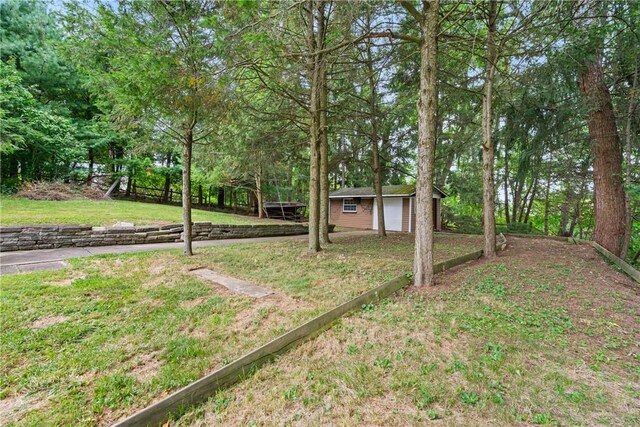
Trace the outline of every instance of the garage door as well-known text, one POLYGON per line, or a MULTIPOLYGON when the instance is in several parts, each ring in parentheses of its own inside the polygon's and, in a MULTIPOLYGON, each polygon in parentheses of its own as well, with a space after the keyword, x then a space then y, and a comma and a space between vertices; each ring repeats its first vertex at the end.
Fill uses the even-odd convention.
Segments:
MULTIPOLYGON (((403 201, 402 197, 395 197, 393 198, 384 198, 384 207, 385 229, 389 231, 402 231, 402 217, 403 201)), ((378 226, 378 217, 377 204, 374 198, 373 221, 372 229, 377 230, 378 226)))

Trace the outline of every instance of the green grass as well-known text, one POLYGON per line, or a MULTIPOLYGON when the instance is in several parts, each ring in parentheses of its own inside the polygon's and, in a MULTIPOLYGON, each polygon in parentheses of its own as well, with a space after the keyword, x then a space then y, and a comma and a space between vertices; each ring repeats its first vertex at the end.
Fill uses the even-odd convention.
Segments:
POLYGON ((446 425, 636 425, 640 424, 640 349, 638 345, 640 300, 632 283, 600 262, 590 248, 545 241, 531 242, 522 240, 517 253, 509 252, 493 261, 476 264, 440 276, 440 291, 409 292, 370 306, 344 319, 313 341, 298 348, 225 392, 228 403, 223 411, 214 411, 210 401, 181 417, 179 425, 268 425, 272 424, 363 425, 421 425, 436 418, 446 425), (284 399, 288 390, 296 390, 295 399, 284 399), (524 245, 531 245, 532 251, 523 251, 524 245))
MULTIPOLYGON (((188 258, 175 251, 114 255, 72 260, 70 269, 55 271, 3 276, 0 315, 0 397, 7 412, 2 417, 19 425, 82 425, 107 424, 144 406, 156 398, 191 382, 335 305, 411 268, 412 236, 395 234, 383 241, 372 235, 334 237, 336 243, 317 256, 306 255, 306 241, 300 240, 222 246, 198 249, 195 256, 188 258), (271 288, 277 294, 260 300, 234 295, 216 285, 195 278, 189 270, 198 267, 206 267, 271 288)), ((436 241, 436 260, 440 261, 476 248, 481 242, 475 237, 439 236, 436 241)), ((230 401, 225 393, 213 398, 211 411, 224 414, 230 401)), ((303 389, 292 386, 282 389, 278 397, 293 402, 298 401, 303 389)), ((381 366, 396 367, 396 360, 381 360, 381 366)))
MULTIPOLYGON (((0 225, 31 224, 90 224, 96 226, 109 226, 120 221, 133 223, 137 225, 150 225, 182 222, 182 211, 180 207, 174 206, 116 200, 79 200, 57 201, 39 201, 16 197, 1 197, 0 202, 0 225)), ((199 210, 194 209, 192 213, 193 221, 207 221, 219 224, 251 224, 269 221, 245 216, 199 210)))

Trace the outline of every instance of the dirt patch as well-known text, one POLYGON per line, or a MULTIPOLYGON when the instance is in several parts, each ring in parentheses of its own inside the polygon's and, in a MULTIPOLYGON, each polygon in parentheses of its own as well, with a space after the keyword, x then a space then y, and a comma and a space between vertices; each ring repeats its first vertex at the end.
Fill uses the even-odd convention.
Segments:
POLYGON ((261 325, 267 322, 273 324, 278 324, 284 321, 292 314, 300 310, 312 308, 310 304, 295 299, 281 294, 272 294, 266 297, 258 299, 247 309, 242 311, 236 315, 234 323, 231 329, 233 333, 246 333, 257 325, 261 325))
POLYGON ((22 417, 26 411, 44 409, 49 403, 46 393, 37 393, 39 394, 27 395, 16 395, 0 400, 0 417, 3 421, 3 425, 7 425, 18 422, 22 417))
POLYGON ((57 324, 71 320, 70 317, 62 315, 54 315, 52 316, 48 316, 37 320, 32 323, 31 328, 34 329, 41 329, 57 324))
POLYGON ((155 353, 145 354, 138 357, 136 366, 131 370, 131 375, 135 376, 139 381, 144 382, 149 380, 155 376, 158 372, 161 366, 160 362, 157 358, 158 352, 153 352, 155 353))
POLYGON ((50 286, 55 286, 64 287, 72 285, 76 281, 85 278, 88 274, 78 271, 74 271, 69 278, 62 279, 49 281, 42 283, 50 286))
POLYGON ((201 297, 190 300, 185 301, 181 303, 181 307, 186 309, 190 309, 195 307, 203 303, 209 299, 210 299, 210 296, 203 296, 205 297, 201 297))
POLYGON ((27 183, 19 189, 16 195, 20 197, 24 197, 33 200, 47 200, 58 201, 76 199, 86 199, 99 200, 104 199, 104 192, 97 188, 89 187, 85 185, 80 185, 57 182, 34 182, 32 183, 27 183))

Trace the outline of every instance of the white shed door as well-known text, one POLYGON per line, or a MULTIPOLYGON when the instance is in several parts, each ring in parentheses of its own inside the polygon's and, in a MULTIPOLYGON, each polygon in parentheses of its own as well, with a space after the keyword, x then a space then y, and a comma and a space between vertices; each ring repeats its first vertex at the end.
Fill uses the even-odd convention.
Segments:
MULTIPOLYGON (((389 231, 402 231, 403 197, 394 197, 392 198, 384 198, 384 207, 385 229, 389 231)), ((374 203, 373 216, 373 229, 378 230, 378 217, 377 204, 374 198, 373 203, 374 203)))

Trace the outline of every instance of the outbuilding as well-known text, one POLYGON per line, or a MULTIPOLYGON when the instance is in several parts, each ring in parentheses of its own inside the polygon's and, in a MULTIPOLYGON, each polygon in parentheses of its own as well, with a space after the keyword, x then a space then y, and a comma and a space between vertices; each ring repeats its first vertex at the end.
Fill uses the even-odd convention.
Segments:
MULTIPOLYGON (((375 200, 375 190, 371 187, 359 187, 357 188, 344 188, 330 193, 330 223, 346 227, 378 230, 378 212, 375 200)), ((415 232, 415 185, 391 185, 382 187, 384 208, 385 228, 389 231, 415 232)), ((435 220, 434 229, 441 230, 442 223, 441 218, 441 199, 447 197, 445 193, 434 186, 433 191, 433 211, 435 220)))

